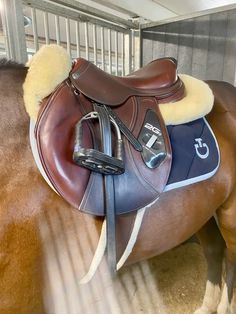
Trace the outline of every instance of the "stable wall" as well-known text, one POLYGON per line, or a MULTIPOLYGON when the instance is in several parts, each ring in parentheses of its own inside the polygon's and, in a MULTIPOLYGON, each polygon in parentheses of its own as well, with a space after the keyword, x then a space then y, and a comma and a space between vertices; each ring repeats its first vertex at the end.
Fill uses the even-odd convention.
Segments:
POLYGON ((144 65, 154 59, 166 56, 175 57, 178 61, 178 67, 179 73, 184 73, 189 74, 201 79, 210 79, 223 80, 236 85, 236 9, 232 10, 208 15, 158 26, 143 30, 142 35, 142 61, 144 65))

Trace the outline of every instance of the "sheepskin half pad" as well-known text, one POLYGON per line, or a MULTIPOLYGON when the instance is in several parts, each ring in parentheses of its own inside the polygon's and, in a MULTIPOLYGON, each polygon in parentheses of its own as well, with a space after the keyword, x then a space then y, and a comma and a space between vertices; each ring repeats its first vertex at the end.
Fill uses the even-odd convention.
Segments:
MULTIPOLYGON (((41 100, 51 94, 60 83, 67 78, 71 69, 71 61, 69 56, 66 51, 62 47, 55 45, 45 45, 34 55, 28 64, 29 68, 23 87, 24 93, 24 99, 26 110, 32 119, 36 122, 41 100)), ((166 103, 160 104, 160 109, 166 125, 176 125, 189 122, 195 120, 204 116, 210 112, 213 106, 214 101, 214 97, 212 92, 208 85, 202 81, 187 75, 181 74, 180 77, 184 83, 186 91, 185 97, 181 100, 173 103, 166 103)))

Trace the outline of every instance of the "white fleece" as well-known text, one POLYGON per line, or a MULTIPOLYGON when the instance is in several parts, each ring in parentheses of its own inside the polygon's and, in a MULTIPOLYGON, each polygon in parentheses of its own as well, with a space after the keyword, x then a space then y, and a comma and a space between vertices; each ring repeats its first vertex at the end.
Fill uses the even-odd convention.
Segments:
MULTIPOLYGON (((71 60, 65 49, 57 45, 53 44, 54 45, 43 45, 40 49, 32 58, 28 63, 29 69, 23 86, 24 92, 24 100, 26 109, 31 118, 36 122, 38 112, 42 99, 50 95, 53 91, 61 82, 67 78, 71 69, 71 60)), ((163 116, 166 125, 175 125, 188 122, 202 117, 209 113, 213 107, 214 99, 213 93, 207 84, 202 81, 187 75, 181 74, 180 77, 184 83, 186 89, 184 98, 176 102, 160 104, 160 110, 163 116)))
POLYGON ((51 45, 43 45, 40 49, 32 58, 28 63, 29 69, 25 81, 23 85, 24 97, 24 101, 26 110, 31 118, 36 122, 41 100, 51 94, 54 89, 64 80, 67 78, 71 69, 72 62, 68 54, 65 49, 57 45, 53 44, 51 45))

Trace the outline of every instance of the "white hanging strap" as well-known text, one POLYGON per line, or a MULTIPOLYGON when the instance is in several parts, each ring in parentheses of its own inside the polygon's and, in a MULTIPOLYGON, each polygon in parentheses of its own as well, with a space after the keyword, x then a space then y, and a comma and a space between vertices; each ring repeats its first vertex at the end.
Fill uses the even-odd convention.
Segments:
POLYGON ((79 284, 85 284, 89 282, 92 278, 96 272, 100 264, 105 252, 107 243, 106 232, 106 220, 104 220, 102 227, 100 236, 97 248, 96 249, 94 256, 89 269, 86 275, 80 279, 79 284))

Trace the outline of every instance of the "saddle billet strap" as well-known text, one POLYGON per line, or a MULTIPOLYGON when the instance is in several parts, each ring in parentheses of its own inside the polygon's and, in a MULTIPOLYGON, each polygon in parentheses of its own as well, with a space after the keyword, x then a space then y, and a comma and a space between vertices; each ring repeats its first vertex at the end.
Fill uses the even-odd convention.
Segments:
MULTIPOLYGON (((104 183, 105 203, 105 207, 107 226, 107 252, 108 264, 110 271, 112 275, 116 273, 116 233, 115 210, 115 200, 114 181, 112 175, 104 175, 104 183)), ((109 156, 112 156, 112 143, 111 128, 110 119, 109 115, 102 105, 100 106, 94 103, 94 109, 98 112, 100 119, 100 128, 103 150, 104 153, 109 156)))

